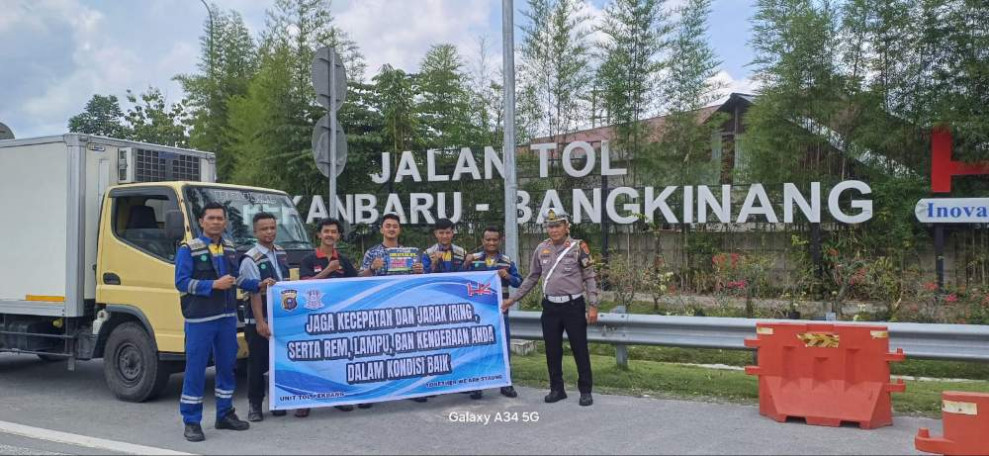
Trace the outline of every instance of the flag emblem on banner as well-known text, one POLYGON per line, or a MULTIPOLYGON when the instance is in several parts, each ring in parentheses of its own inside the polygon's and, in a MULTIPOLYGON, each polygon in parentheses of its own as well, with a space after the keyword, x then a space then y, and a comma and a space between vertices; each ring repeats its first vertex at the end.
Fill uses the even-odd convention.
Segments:
POLYGON ((482 284, 474 282, 475 283, 467 283, 468 297, 471 297, 481 295, 489 295, 493 294, 490 284, 482 284))

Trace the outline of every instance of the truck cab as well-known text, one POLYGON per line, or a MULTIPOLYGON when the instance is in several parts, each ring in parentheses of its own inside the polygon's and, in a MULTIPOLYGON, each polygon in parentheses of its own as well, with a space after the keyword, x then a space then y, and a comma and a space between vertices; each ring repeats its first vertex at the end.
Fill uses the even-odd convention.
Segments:
MULTIPOLYGON (((174 264, 177 247, 201 234, 197 216, 205 204, 218 201, 227 208, 228 224, 225 236, 243 253, 254 245, 252 217, 263 210, 278 218, 277 243, 287 250, 293 277, 297 278, 299 261, 313 249, 304 225, 289 195, 279 190, 215 183, 213 153, 85 135, 71 134, 53 137, 0 141, 0 192, 9 196, 0 203, 0 209, 16 223, 0 224, 0 236, 8 245, 0 259, 9 266, 0 279, 0 351, 34 355, 46 360, 67 360, 69 371, 80 361, 103 357, 105 383, 119 399, 138 402, 152 399, 163 391, 170 375, 184 370, 184 321, 174 279, 174 264)), ((238 358, 246 358, 247 350, 240 330, 238 358)))
MULTIPOLYGON (((115 394, 126 400, 142 400, 163 388, 170 374, 182 370, 184 355, 184 321, 179 308, 179 294, 174 285, 174 262, 178 244, 202 235, 197 219, 201 209, 209 202, 219 202, 227 208, 228 224, 226 235, 242 253, 254 245, 252 218, 258 212, 272 213, 278 220, 277 243, 289 252, 290 264, 297 265, 302 256, 312 249, 304 226, 290 198, 282 192, 258 188, 197 182, 157 182, 110 187, 104 198, 99 231, 96 293, 97 311, 95 321, 101 328, 95 357, 103 357, 106 381, 115 394), (121 325, 136 327, 113 337, 121 325), (158 366, 147 365, 157 360, 158 366)), ((239 359, 248 356, 241 330, 239 359)))

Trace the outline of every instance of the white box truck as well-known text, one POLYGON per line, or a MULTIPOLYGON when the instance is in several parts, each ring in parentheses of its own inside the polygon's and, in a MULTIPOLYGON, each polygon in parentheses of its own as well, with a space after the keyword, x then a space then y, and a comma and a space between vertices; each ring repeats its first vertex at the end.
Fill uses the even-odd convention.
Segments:
MULTIPOLYGON (((0 265, 0 351, 35 355, 47 360, 67 359, 71 371, 76 361, 103 358, 105 382, 119 399, 142 402, 161 393, 169 376, 184 369, 184 332, 178 292, 174 286, 174 257, 178 244, 201 234, 196 214, 207 202, 221 202, 228 208, 228 237, 244 251, 255 243, 250 219, 259 211, 272 212, 279 220, 278 242, 289 251, 290 262, 295 264, 312 248, 302 221, 290 197, 282 191, 215 183, 215 159, 213 153, 79 134, 0 141, 0 210, 6 223, 0 223, 0 265)), ((241 359, 247 355, 241 334, 241 359)))

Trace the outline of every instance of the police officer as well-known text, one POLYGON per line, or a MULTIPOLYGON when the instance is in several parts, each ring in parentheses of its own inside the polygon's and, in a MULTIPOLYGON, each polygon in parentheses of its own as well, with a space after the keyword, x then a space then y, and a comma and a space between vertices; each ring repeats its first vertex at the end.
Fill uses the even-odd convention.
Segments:
POLYGON ((225 206, 215 202, 205 204, 199 215, 199 222, 202 232, 201 236, 181 245, 177 251, 175 267, 175 284, 180 294, 182 315, 185 319, 185 335, 186 367, 179 409, 185 425, 184 437, 192 443, 205 440, 201 426, 206 369, 212 352, 215 361, 216 429, 247 430, 250 424, 237 418, 232 404, 235 382, 234 370, 238 348, 235 286, 241 285, 236 266, 237 253, 232 243, 222 237, 227 223, 225 206))
POLYGON ((463 270, 464 261, 467 254, 465 249, 452 243, 455 234, 453 222, 446 218, 437 220, 434 226, 433 233, 438 242, 425 250, 422 260, 424 271, 428 273, 442 273, 457 272, 463 270))
POLYGON ((587 243, 569 237, 569 219, 565 212, 551 209, 542 215, 549 238, 538 245, 532 256, 529 273, 523 283, 511 297, 503 301, 502 309, 506 310, 515 302, 523 298, 543 277, 543 295, 541 320, 545 344, 547 366, 550 379, 550 392, 544 399, 548 404, 567 398, 564 388, 562 365, 562 337, 565 330, 569 339, 578 370, 579 405, 586 406, 592 405, 592 376, 587 339, 587 326, 597 322, 599 297, 595 273, 587 243), (585 319, 585 304, 590 306, 585 319))
MULTIPOLYGON (((496 270, 501 278, 502 286, 502 298, 507 299, 510 294, 510 287, 519 287, 523 280, 514 261, 499 251, 504 237, 501 227, 489 226, 484 229, 482 235, 483 249, 479 252, 467 255, 465 262, 465 271, 483 271, 496 270)), ((509 355, 511 354, 508 309, 503 309, 503 316, 506 335, 505 340, 509 355)), ((501 395, 512 398, 517 397, 517 392, 512 385, 500 388, 501 395)), ((475 394, 480 398, 480 391, 473 393, 472 398, 475 394)))
MULTIPOLYGON (((247 251, 240 264, 240 276, 243 280, 243 288, 249 292, 250 303, 245 312, 245 334, 248 344, 249 352, 247 377, 249 406, 248 421, 258 422, 263 420, 262 404, 265 394, 264 374, 269 370, 269 350, 268 343, 271 333, 267 320, 267 289, 277 282, 289 279, 289 270, 286 251, 274 243, 277 236, 277 218, 270 213, 260 212, 253 217, 253 229, 258 244, 247 251)), ((272 411, 272 416, 284 416, 286 411, 272 411)))

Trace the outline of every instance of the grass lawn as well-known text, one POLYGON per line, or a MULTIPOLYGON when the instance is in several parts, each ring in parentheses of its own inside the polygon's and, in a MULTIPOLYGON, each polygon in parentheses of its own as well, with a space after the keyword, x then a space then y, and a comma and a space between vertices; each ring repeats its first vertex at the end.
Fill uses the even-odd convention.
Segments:
MULTIPOLYGON (((610 355, 601 354, 602 346, 592 348, 592 362, 595 391, 616 394, 756 404, 758 399, 758 377, 745 375, 743 371, 725 370, 675 364, 669 362, 689 363, 743 365, 752 363, 752 353, 714 350, 692 350, 651 347, 630 347, 629 370, 622 370, 616 365, 612 350, 610 355), (639 359, 644 354, 649 354, 648 359, 639 359)), ((927 381, 907 381, 906 393, 893 393, 894 413, 940 417, 941 392, 947 390, 989 392, 989 365, 973 363, 951 363, 928 361, 909 361, 902 363, 894 363, 899 374, 929 377, 957 378, 969 375, 980 380, 957 382, 927 381)), ((540 388, 549 388, 544 354, 538 350, 527 356, 512 355, 512 378, 517 384, 540 388)), ((576 368, 571 355, 567 353, 564 358, 564 372, 569 391, 576 393, 576 368)))

